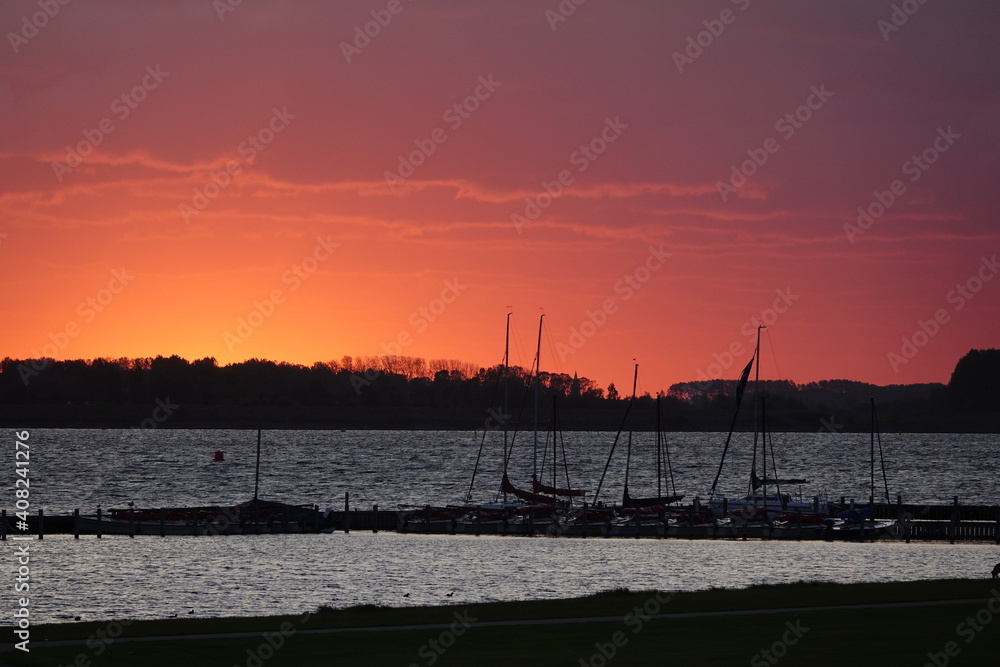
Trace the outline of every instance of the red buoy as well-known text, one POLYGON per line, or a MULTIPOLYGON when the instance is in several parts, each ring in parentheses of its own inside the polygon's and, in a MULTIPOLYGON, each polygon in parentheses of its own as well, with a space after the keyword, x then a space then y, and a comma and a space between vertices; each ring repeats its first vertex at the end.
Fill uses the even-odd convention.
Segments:
POLYGON ((223 451, 219 450, 217 450, 214 454, 214 459, 212 459, 216 462, 220 462, 224 461, 224 455, 223 451))

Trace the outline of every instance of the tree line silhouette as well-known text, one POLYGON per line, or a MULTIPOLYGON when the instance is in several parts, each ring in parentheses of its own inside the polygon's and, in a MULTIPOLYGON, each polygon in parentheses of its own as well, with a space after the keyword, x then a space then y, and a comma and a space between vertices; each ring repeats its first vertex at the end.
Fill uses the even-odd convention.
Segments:
MULTIPOLYGON (((189 361, 176 355, 168 357, 71 360, 5 358, 0 363, 0 419, 11 423, 28 405, 39 408, 32 413, 43 421, 61 406, 101 406, 112 414, 116 406, 149 406, 159 399, 183 406, 191 416, 193 406, 232 406, 249 410, 266 406, 301 409, 303 414, 320 414, 324 410, 357 410, 369 420, 388 411, 432 412, 440 425, 481 427, 471 415, 503 414, 505 375, 508 419, 517 420, 536 382, 529 368, 495 366, 486 368, 455 360, 396 356, 348 357, 308 366, 258 359, 220 366, 213 357, 189 361)), ((869 399, 875 397, 886 425, 895 422, 903 430, 933 429, 935 424, 955 430, 992 430, 1000 420, 1000 350, 971 350, 957 364, 949 383, 878 386, 850 380, 832 380, 799 384, 788 381, 761 381, 762 389, 770 396, 768 421, 778 430, 865 430, 868 425, 869 399), (972 424, 969 415, 995 414, 972 424)), ((723 429, 732 415, 737 378, 676 383, 660 395, 668 429, 723 429)), ((611 385, 604 389, 584 376, 542 372, 537 378, 543 406, 551 405, 553 398, 570 413, 576 411, 581 428, 615 428, 629 394, 611 385)), ((651 428, 654 398, 646 393, 634 407, 642 425, 651 428)))
MULTIPOLYGON (((318 362, 308 366, 258 359, 219 366, 214 357, 189 361, 175 355, 169 357, 78 360, 18 360, 6 358, 0 363, 0 400, 12 404, 34 403, 53 404, 75 403, 112 404, 148 403, 167 396, 175 403, 198 405, 341 405, 398 407, 488 405, 505 373, 512 398, 535 383, 529 371, 520 367, 481 367, 455 360, 388 355, 373 357, 344 357, 338 361, 318 362)), ((542 397, 556 396, 576 406, 587 406, 603 400, 603 390, 588 378, 543 372, 538 376, 542 397)))

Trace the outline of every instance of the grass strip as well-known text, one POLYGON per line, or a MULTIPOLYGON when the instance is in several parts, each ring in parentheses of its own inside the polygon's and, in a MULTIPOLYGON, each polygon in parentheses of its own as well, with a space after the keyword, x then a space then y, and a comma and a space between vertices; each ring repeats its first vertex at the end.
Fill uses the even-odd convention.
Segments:
POLYGON ((2 663, 18 666, 113 667, 138 664, 199 666, 346 665, 591 665, 598 667, 613 660, 614 665, 712 664, 771 665, 780 657, 764 653, 792 636, 795 644, 776 647, 790 656, 786 664, 906 664, 923 665, 934 653, 958 661, 946 651, 951 641, 963 664, 993 664, 1000 644, 1000 623, 981 622, 994 614, 983 601, 996 596, 995 608, 1000 612, 1000 583, 990 580, 943 580, 910 582, 842 584, 808 582, 679 593, 661 605, 651 591, 616 590, 576 599, 399 608, 365 606, 312 613, 305 622, 296 616, 136 621, 124 627, 123 637, 167 637, 162 641, 137 643, 100 640, 108 622, 48 625, 33 628, 31 654, 14 651, 0 656, 2 663), (610 617, 616 620, 570 624, 485 627, 482 622, 610 617), (811 607, 943 601, 970 600, 962 603, 930 606, 815 611, 811 607), (687 618, 646 618, 643 611, 673 614, 769 609, 782 611, 762 614, 687 618), (441 628, 315 634, 301 630, 340 629, 439 624, 441 628), (41 639, 90 640, 83 645, 46 647, 41 639), (254 633, 255 637, 196 638, 192 635, 254 633), (466 628, 456 618, 477 619, 466 628), (977 615, 973 625, 959 626, 977 615), (282 626, 294 631, 281 635, 282 626))

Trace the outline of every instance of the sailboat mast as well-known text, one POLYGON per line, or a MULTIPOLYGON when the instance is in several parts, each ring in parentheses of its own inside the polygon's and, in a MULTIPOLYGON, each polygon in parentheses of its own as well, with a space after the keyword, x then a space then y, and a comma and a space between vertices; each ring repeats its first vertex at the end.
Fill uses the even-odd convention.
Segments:
MULTIPOLYGON (((630 422, 628 436, 627 451, 626 468, 624 482, 625 487, 627 490, 630 470, 630 464, 632 444, 632 428, 630 422)), ((638 365, 637 362, 634 366, 633 387, 630 401, 634 404, 636 400, 636 393, 637 381, 638 365)))
POLYGON ((871 464, 870 481, 870 506, 874 507, 874 490, 875 468, 875 404, 874 397, 871 397, 871 426, 870 449, 870 460, 871 464))
POLYGON ((552 397, 552 408, 553 412, 552 423, 552 440, 553 458, 552 477, 553 499, 554 504, 558 504, 557 487, 557 439, 558 429, 556 399, 555 393, 552 397))
POLYGON ((885 501, 888 506, 892 503, 889 495, 889 489, 884 459, 884 455, 881 444, 880 429, 874 403, 874 398, 872 398, 872 404, 873 410, 872 412, 875 435, 878 446, 882 474, 883 478, 885 495, 885 501))
MULTIPOLYGON (((508 396, 509 348, 510 324, 511 312, 508 312, 506 318, 505 341, 505 350, 503 360, 502 372, 504 396, 503 419, 503 440, 504 472, 506 472, 506 465, 508 453, 508 437, 507 416, 509 413, 508 396)), ((504 493, 506 503, 506 492, 505 495, 504 493)))
MULTIPOLYGON (((662 432, 662 449, 669 477, 670 485, 670 494, 673 496, 677 496, 676 487, 672 469, 672 465, 669 452, 669 446, 665 436, 662 432)), ((661 408, 658 403, 658 419, 662 425, 661 408)), ((658 396, 658 401, 661 399, 658 396)))
POLYGON ((656 406, 656 448, 657 470, 657 497, 662 499, 662 486, 661 482, 662 476, 662 465, 661 422, 661 397, 657 395, 655 404, 656 406))
MULTIPOLYGON (((757 335, 754 357, 757 362, 755 368, 754 403, 754 427, 753 446, 754 458, 751 477, 755 476, 755 470, 758 436, 760 425, 760 411, 761 403, 759 370, 760 368, 760 345, 761 329, 766 328, 763 324, 758 324, 757 335)), ((751 479, 751 497, 753 494, 753 482, 751 479)), ((764 471, 766 476, 766 458, 764 461, 764 471)))
POLYGON ((767 505, 767 450, 766 411, 765 398, 761 395, 761 442, 763 465, 763 477, 762 481, 763 497, 763 505, 766 511, 767 505))
POLYGON ((257 433, 256 462, 255 471, 255 483, 253 499, 257 500, 258 496, 259 484, 260 460, 261 446, 261 428, 258 426, 257 433))
POLYGON ((542 335, 542 329, 544 317, 544 313, 540 316, 535 361, 534 405, 534 429, 533 452, 533 479, 538 479, 538 429, 539 407, 540 375, 540 355, 542 335))

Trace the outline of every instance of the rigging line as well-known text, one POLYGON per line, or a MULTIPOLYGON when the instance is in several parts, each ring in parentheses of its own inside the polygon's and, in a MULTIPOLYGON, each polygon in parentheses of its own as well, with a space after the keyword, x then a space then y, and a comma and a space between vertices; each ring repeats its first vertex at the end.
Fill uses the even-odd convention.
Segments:
POLYGON ((669 445, 665 432, 663 435, 663 450, 665 455, 671 487, 671 495, 676 497, 677 496, 675 483, 669 451, 669 445))
MULTIPOLYGON (((512 317, 511 319, 512 325, 512 338, 519 362, 517 366, 523 369, 523 361, 526 357, 520 342, 521 335, 517 325, 516 318, 512 317)), ((508 364, 513 367, 515 364, 508 364)))
POLYGON ((675 482, 669 450, 669 444, 664 433, 664 441, 663 439, 664 448, 671 487, 671 495, 676 497, 677 494, 675 482))
POLYGON ((554 340, 550 326, 545 329, 545 336, 548 347, 549 357, 552 361, 552 365, 554 369, 554 374, 562 374, 563 372, 561 365, 562 360, 556 352, 554 340))
MULTIPOLYGON (((515 422, 507 452, 503 462, 503 474, 507 474, 510 460, 512 456, 514 446, 522 421, 526 407, 529 395, 531 394, 531 382, 524 383, 522 376, 518 376, 524 387, 521 403, 518 412, 517 420, 515 422)), ((503 492, 499 487, 495 499, 498 500, 503 492)))
POLYGON ((655 408, 656 412, 655 417, 656 436, 655 440, 656 454, 656 468, 657 490, 657 497, 662 499, 662 491, 661 480, 663 479, 662 460, 662 438, 661 415, 661 402, 659 396, 655 400, 655 408))
MULTIPOLYGON (((777 495, 780 497, 781 492, 780 487, 780 478, 777 471, 774 452, 773 438, 770 432, 768 432, 763 435, 767 438, 768 449, 770 454, 775 487, 777 495)), ((766 467, 766 460, 765 465, 766 467)))
MULTIPOLYGON (((568 472, 568 463, 563 432, 561 428, 561 422, 560 420, 558 436, 563 456, 563 463, 567 489, 572 489, 568 472)), ((571 506, 572 504, 572 496, 569 496, 571 506)))
POLYGON ((774 364, 775 371, 775 375, 776 379, 781 380, 785 379, 781 373, 777 360, 776 355, 774 349, 772 336, 768 332, 767 339, 768 345, 772 356, 772 360, 774 364))
MULTIPOLYGON (((726 440, 718 469, 710 491, 709 501, 713 499, 716 491, 717 486, 724 464, 725 460, 731 441, 739 414, 739 409, 742 403, 738 401, 736 410, 733 416, 726 440)), ((754 357, 752 357, 751 362, 756 363, 756 351, 754 357)), ((756 395, 754 399, 756 402, 756 395)))
POLYGON ((595 505, 597 504, 600 492, 602 488, 605 477, 613 455, 621 434, 629 415, 632 406, 630 401, 627 406, 626 411, 614 440, 613 444, 599 482, 593 501, 595 505))
POLYGON ((891 504, 889 493, 886 470, 885 465, 878 422, 877 413, 875 410, 873 400, 873 416, 878 446, 885 491, 886 503, 891 504))
POLYGON ((551 433, 546 429, 546 436, 543 445, 542 449, 543 453, 539 468, 544 471, 548 462, 547 456, 551 433))
POLYGON ((558 425, 556 407, 556 398, 553 394, 552 401, 553 412, 552 419, 552 448, 553 452, 552 473, 553 500, 554 504, 558 504, 558 495, 555 490, 557 487, 557 433, 558 425))
MULTIPOLYGON (((474 484, 477 476, 482 454, 489 429, 484 423, 484 429, 470 482, 469 488, 466 499, 466 503, 471 503, 474 484)), ((490 402, 491 408, 495 405, 497 395, 499 392, 499 388, 503 380, 503 372, 497 373, 490 402)), ((489 411, 487 425, 491 416, 489 411)))

